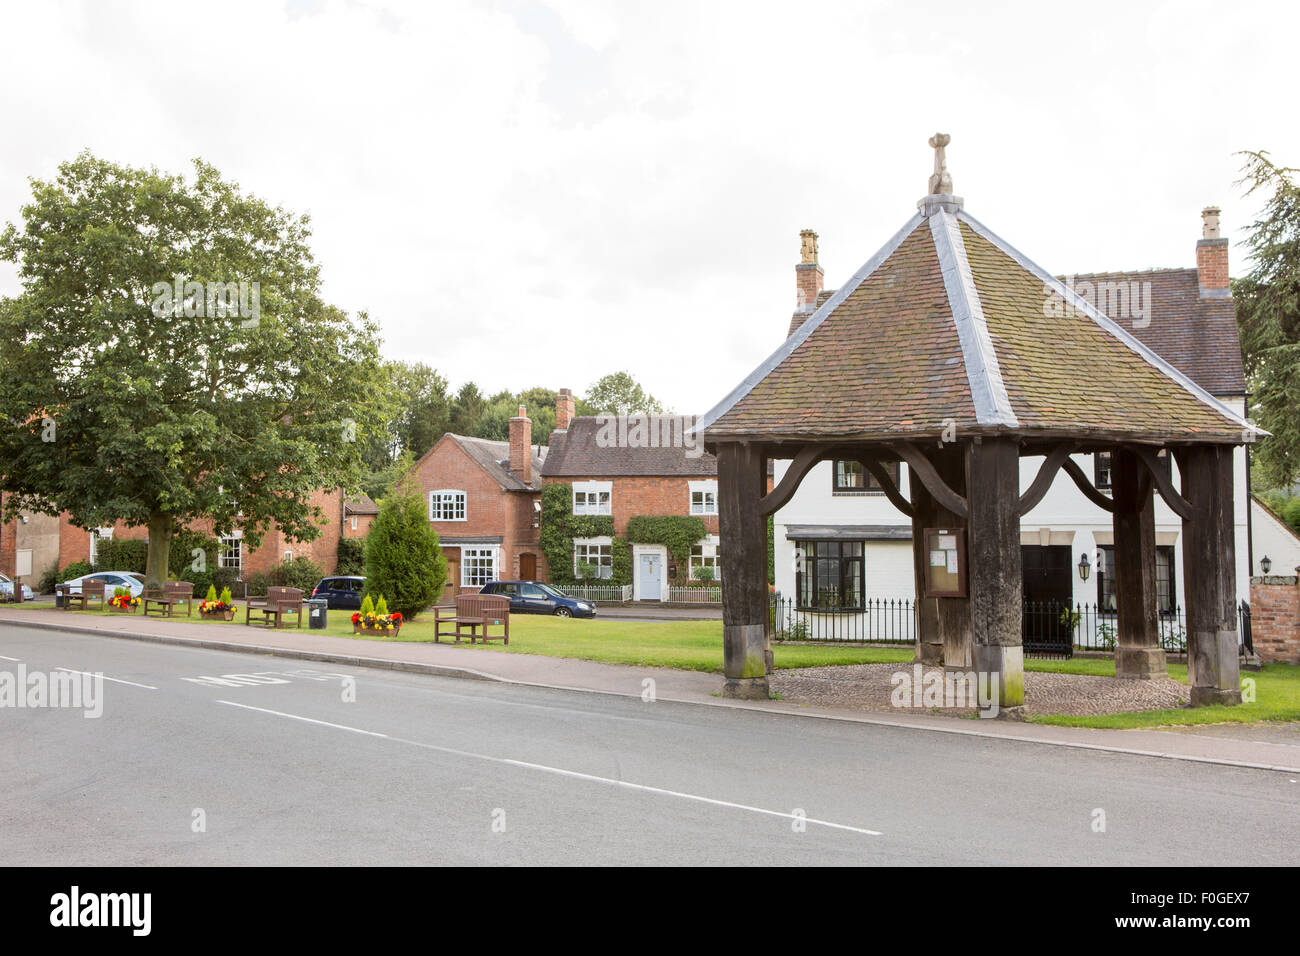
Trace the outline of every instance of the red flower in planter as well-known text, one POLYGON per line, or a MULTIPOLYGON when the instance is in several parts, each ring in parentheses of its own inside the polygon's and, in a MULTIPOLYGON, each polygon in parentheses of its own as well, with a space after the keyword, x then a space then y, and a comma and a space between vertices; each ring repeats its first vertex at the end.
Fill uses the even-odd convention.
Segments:
POLYGON ((401 612, 394 612, 390 617, 392 622, 399 625, 403 622, 403 618, 401 612))
POLYGON ((361 618, 360 613, 354 613, 351 618, 352 623, 355 625, 359 623, 361 618))

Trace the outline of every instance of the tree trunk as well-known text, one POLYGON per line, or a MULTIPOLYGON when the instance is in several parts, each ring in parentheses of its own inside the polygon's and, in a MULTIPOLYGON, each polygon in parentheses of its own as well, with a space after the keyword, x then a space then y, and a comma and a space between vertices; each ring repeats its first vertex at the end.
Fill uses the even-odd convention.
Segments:
POLYGON ((148 526, 149 537, 145 587, 151 589, 161 589, 168 579, 169 556, 173 533, 173 524, 171 516, 156 512, 150 515, 148 526))

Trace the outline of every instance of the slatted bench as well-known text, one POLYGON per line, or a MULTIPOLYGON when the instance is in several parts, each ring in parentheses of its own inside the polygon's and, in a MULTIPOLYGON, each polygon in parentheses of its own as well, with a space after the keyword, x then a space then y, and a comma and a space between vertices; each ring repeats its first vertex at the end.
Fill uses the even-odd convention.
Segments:
POLYGON ((473 594, 456 596, 455 605, 439 605, 434 608, 435 620, 435 643, 440 643, 440 636, 454 637, 454 643, 461 643, 463 630, 468 629, 471 644, 481 641, 502 640, 507 646, 509 642, 509 626, 510 602, 508 596, 473 594), (489 632, 489 627, 500 627, 502 632, 494 634, 489 632))
POLYGON ((148 617, 151 606, 156 607, 159 613, 171 618, 179 604, 185 603, 187 617, 192 616, 194 584, 187 582, 180 582, 168 582, 160 589, 145 589, 143 600, 143 614, 148 617))
POLYGON ((287 614, 295 614, 295 627, 301 627, 303 610, 304 590, 290 587, 268 587, 266 597, 249 597, 246 606, 245 625, 252 625, 254 612, 259 615, 258 622, 264 625, 278 628, 283 626, 283 617, 287 614))
POLYGON ((72 593, 72 585, 57 585, 56 590, 58 594, 62 596, 62 608, 70 611, 75 603, 81 610, 88 610, 90 600, 98 600, 101 608, 106 607, 106 582, 83 582, 80 586, 79 593, 72 593))

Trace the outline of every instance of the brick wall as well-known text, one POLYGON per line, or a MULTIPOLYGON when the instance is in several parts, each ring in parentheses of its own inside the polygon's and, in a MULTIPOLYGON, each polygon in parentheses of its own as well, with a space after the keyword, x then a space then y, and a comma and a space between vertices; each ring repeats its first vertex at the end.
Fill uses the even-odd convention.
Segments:
POLYGON ((1266 662, 1283 661, 1300 665, 1300 585, 1297 576, 1273 575, 1251 578, 1250 596, 1252 637, 1256 653, 1266 662))

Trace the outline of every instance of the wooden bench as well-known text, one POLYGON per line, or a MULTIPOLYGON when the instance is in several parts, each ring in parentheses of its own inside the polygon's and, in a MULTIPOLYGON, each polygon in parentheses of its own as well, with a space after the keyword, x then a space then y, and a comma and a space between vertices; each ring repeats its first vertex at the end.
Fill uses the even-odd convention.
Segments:
POLYGON ((509 598, 502 595, 471 594, 457 596, 454 605, 442 605, 434 607, 435 621, 435 644, 443 636, 454 637, 456 643, 461 643, 462 631, 468 628, 471 644, 481 641, 501 640, 508 646, 510 603, 509 598), (501 633, 491 634, 488 629, 492 626, 502 627, 501 633), (444 625, 455 627, 444 631, 444 625))
POLYGON ((301 627, 302 619, 304 590, 290 587, 268 587, 265 597, 250 597, 247 602, 245 624, 249 626, 252 622, 252 614, 256 612, 260 615, 259 622, 265 625, 283 626, 283 616, 287 614, 295 614, 295 627, 301 627))
POLYGON ((193 594, 193 583, 181 582, 166 582, 161 589, 146 589, 143 598, 143 612, 145 616, 149 615, 151 606, 155 606, 168 617, 172 617, 177 606, 183 602, 187 609, 187 617, 192 616, 193 594))
POLYGON ((89 600, 97 599, 102 610, 106 605, 106 582, 99 582, 83 582, 79 587, 79 593, 73 594, 71 585, 61 584, 56 586, 56 593, 62 596, 62 608, 70 611, 75 603, 83 610, 89 609, 89 600))

